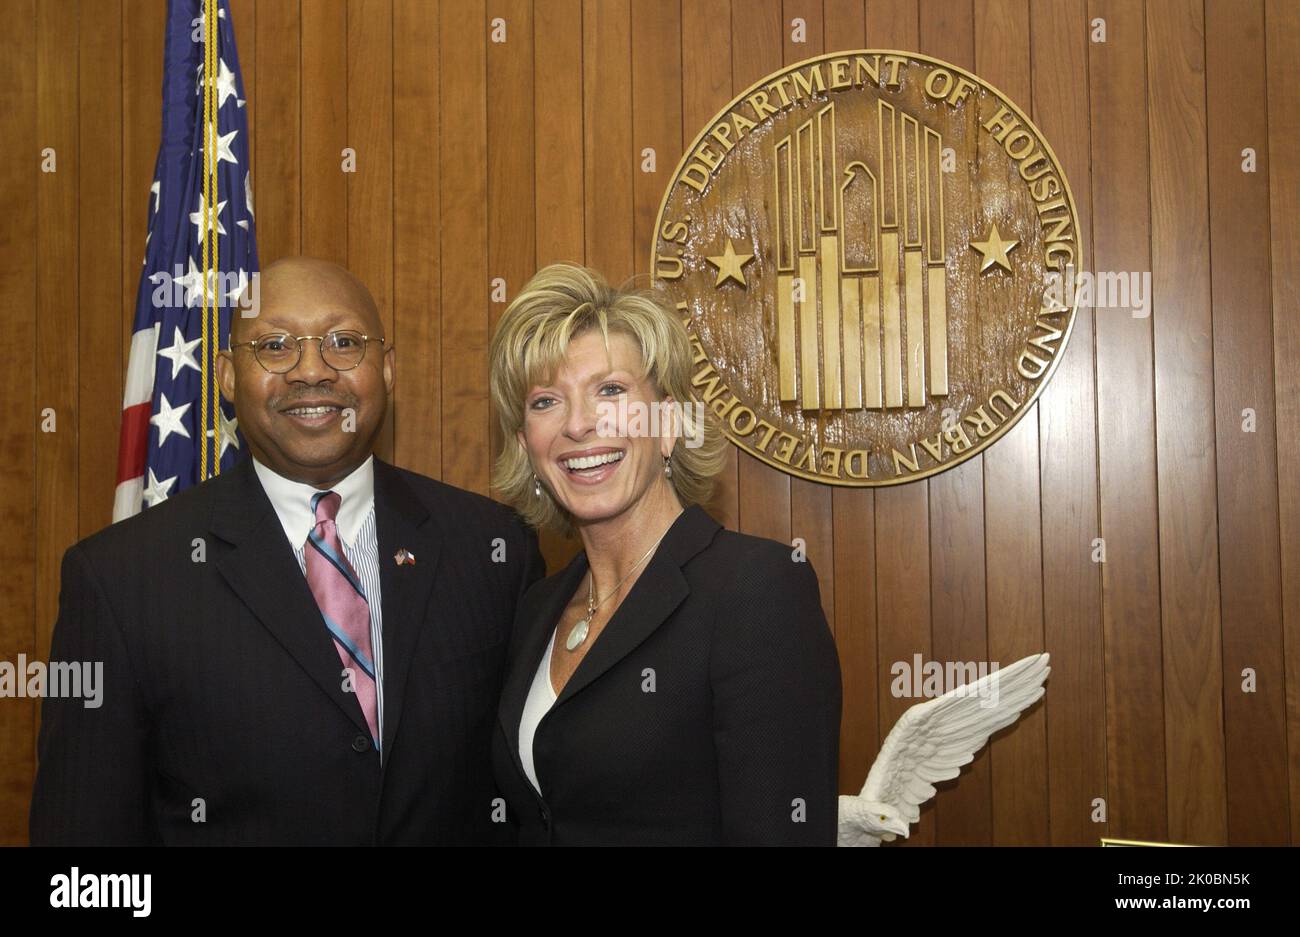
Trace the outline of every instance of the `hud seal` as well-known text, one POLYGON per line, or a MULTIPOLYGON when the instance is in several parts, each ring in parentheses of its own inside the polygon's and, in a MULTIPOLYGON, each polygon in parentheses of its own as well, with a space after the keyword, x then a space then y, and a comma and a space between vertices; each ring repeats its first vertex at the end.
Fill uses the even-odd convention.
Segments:
POLYGON ((1027 116, 1000 92, 961 68, 915 53, 873 50, 824 54, 768 76, 738 96, 703 129, 678 164, 657 217, 651 269, 688 325, 694 346, 693 390, 720 417, 728 437, 741 449, 791 475, 837 485, 882 486, 923 478, 957 464, 995 442, 1025 413, 1055 371, 1076 316, 1067 269, 1082 267, 1077 214, 1068 184, 1053 151, 1027 116))

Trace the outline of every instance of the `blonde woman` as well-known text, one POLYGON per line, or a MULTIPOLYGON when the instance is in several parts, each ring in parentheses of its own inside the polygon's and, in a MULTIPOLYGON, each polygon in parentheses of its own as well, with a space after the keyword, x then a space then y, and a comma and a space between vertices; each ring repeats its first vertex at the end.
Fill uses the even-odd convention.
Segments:
POLYGON ((594 270, 558 263, 538 272, 503 314, 490 349, 491 394, 506 444, 494 471, 497 489, 532 525, 576 532, 584 549, 561 571, 533 586, 517 612, 493 749, 494 770, 511 820, 524 844, 833 844, 836 839, 836 779, 841 696, 838 660, 810 563, 794 561, 789 545, 723 529, 701 507, 725 461, 725 442, 712 411, 694 402, 690 389, 692 350, 684 324, 651 293, 613 290, 594 270))

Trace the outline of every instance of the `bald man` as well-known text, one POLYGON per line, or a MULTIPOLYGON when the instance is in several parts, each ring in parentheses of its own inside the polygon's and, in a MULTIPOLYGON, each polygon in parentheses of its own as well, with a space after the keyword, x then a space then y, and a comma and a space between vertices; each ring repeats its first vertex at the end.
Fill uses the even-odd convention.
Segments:
POLYGON ((263 270, 255 316, 234 318, 230 346, 217 361, 220 389, 235 407, 249 455, 233 469, 76 544, 66 552, 52 660, 103 662, 100 705, 91 709, 80 699, 45 699, 30 823, 33 844, 467 844, 499 841, 507 834, 492 777, 489 749, 515 602, 544 569, 534 536, 513 512, 489 499, 386 464, 372 454, 395 380, 396 360, 371 293, 345 269, 320 260, 292 257, 263 270))

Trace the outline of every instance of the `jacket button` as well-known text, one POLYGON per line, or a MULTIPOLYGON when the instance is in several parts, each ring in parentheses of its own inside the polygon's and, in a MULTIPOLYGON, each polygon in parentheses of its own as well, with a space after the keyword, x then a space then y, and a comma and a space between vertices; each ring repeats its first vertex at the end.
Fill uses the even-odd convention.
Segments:
POLYGON ((355 752, 363 753, 369 750, 371 746, 371 742, 365 735, 358 735, 353 739, 352 747, 355 752))

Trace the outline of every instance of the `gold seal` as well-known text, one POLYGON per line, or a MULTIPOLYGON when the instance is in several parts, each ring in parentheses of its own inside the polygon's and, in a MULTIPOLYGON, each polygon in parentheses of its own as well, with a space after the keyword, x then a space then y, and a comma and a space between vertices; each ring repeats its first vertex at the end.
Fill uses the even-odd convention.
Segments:
POLYGON ((680 161, 659 208, 651 267, 688 325, 694 345, 693 391, 718 414, 733 443, 772 466, 799 477, 838 485, 883 486, 923 478, 957 464, 993 443, 1024 414, 1054 372, 1074 325, 1073 268, 1083 269, 1074 200, 1055 154, 1028 117, 999 91, 961 68, 915 53, 873 50, 820 55, 767 77, 740 94, 702 130, 680 161))

